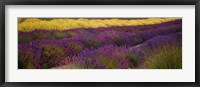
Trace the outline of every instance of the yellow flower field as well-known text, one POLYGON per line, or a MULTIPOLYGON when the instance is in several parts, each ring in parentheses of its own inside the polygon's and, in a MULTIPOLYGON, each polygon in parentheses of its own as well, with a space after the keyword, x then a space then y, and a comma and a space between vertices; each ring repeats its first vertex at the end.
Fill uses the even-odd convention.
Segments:
MULTIPOLYGON (((77 19, 62 19, 44 20, 33 18, 29 18, 31 19, 27 19, 22 22, 18 24, 18 30, 21 31, 28 32, 34 30, 40 29, 41 30, 65 30, 79 28, 95 28, 102 27, 119 26, 133 26, 142 25, 157 24, 170 21, 182 19, 180 18, 156 18, 138 19, 132 19, 128 20, 124 19, 83 19, 85 18, 77 19)), ((22 18, 18 18, 18 21, 22 21, 24 19, 22 18)))

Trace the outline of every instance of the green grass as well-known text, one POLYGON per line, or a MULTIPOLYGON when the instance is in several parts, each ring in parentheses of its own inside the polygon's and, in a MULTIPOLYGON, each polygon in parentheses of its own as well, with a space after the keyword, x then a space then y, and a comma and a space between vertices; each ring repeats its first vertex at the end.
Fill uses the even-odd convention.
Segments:
POLYGON ((154 69, 182 69, 182 47, 178 46, 167 46, 161 49, 157 49, 156 53, 151 55, 152 56, 147 57, 146 63, 145 64, 145 68, 154 69))

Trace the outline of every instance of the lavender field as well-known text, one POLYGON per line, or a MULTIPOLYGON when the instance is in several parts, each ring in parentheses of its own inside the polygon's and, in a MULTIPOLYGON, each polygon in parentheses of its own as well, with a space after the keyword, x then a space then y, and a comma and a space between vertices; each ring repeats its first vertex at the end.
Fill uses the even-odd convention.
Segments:
POLYGON ((182 69, 182 18, 18 18, 18 69, 182 69))

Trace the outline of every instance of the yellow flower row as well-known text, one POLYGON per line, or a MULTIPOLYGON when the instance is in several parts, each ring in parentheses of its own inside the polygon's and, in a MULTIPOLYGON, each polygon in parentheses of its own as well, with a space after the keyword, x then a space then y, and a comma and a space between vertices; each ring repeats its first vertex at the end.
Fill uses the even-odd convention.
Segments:
POLYGON ((179 18, 157 18, 139 19, 131 19, 127 20, 123 19, 87 19, 83 18, 79 19, 60 19, 46 20, 42 20, 34 18, 27 19, 22 22, 19 22, 20 21, 23 19, 19 18, 18 19, 18 30, 21 31, 26 31, 26 32, 39 29, 50 30, 63 30, 79 28, 95 28, 102 27, 119 26, 133 26, 142 25, 155 24, 159 24, 159 23, 171 21, 181 19, 179 18))

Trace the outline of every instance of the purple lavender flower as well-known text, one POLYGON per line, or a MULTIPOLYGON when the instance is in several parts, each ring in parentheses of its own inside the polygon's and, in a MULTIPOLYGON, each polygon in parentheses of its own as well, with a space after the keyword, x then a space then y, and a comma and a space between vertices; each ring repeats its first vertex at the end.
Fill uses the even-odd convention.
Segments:
POLYGON ((78 41, 83 43, 86 48, 96 48, 100 46, 101 45, 101 41, 99 39, 96 34, 90 33, 82 33, 84 34, 80 34, 72 38, 73 39, 77 40, 78 41))
POLYGON ((131 35, 129 33, 116 31, 112 30, 109 30, 105 31, 99 34, 98 36, 99 38, 103 43, 104 45, 108 44, 106 45, 111 44, 115 44, 119 46, 124 45, 128 45, 132 43, 133 43, 133 38, 131 38, 131 35))
POLYGON ((30 68, 28 69, 33 68, 41 68, 40 64, 39 64, 41 56, 42 58, 41 50, 35 48, 31 45, 27 44, 19 44, 18 47, 18 65, 19 63, 18 68, 22 69, 20 68, 30 68))
POLYGON ((182 37, 181 39, 182 34, 180 32, 178 33, 171 34, 165 35, 159 35, 151 39, 150 39, 143 43, 135 46, 133 47, 131 47, 131 49, 138 50, 146 54, 151 53, 151 50, 156 49, 162 49, 162 46, 163 48, 166 44, 169 45, 177 45, 181 46, 182 42, 182 37))
POLYGON ((108 46, 104 46, 97 49, 87 49, 81 52, 79 56, 78 57, 84 61, 86 62, 84 63, 87 68, 93 68, 97 69, 100 68, 105 69, 103 68, 109 69, 113 68, 115 69, 119 68, 123 69, 125 68, 129 68, 129 63, 127 58, 126 57, 127 48, 125 47, 121 47, 110 45, 106 45, 108 46))
POLYGON ((61 59, 66 57, 69 56, 73 56, 73 54, 71 50, 71 48, 64 46, 64 44, 56 40, 36 40, 38 41, 34 41, 29 44, 30 45, 34 48, 42 51, 40 51, 42 55, 40 58, 40 62, 38 62, 42 67, 43 68, 49 68, 54 66, 54 62, 57 61, 61 60, 61 59))
POLYGON ((23 32, 19 31, 18 39, 19 43, 18 48, 19 49, 18 54, 19 59, 18 63, 18 67, 26 69, 27 68, 47 68, 58 67, 64 65, 68 66, 72 65, 77 66, 84 68, 101 69, 117 69, 138 68, 142 64, 147 56, 154 53, 155 49, 161 49, 166 47, 166 44, 171 45, 182 46, 182 20, 177 20, 175 21, 167 22, 159 24, 148 25, 132 26, 117 26, 93 28, 85 28, 87 29, 79 28, 70 30, 58 31, 54 30, 50 31, 41 30, 37 30, 29 32, 23 32))

